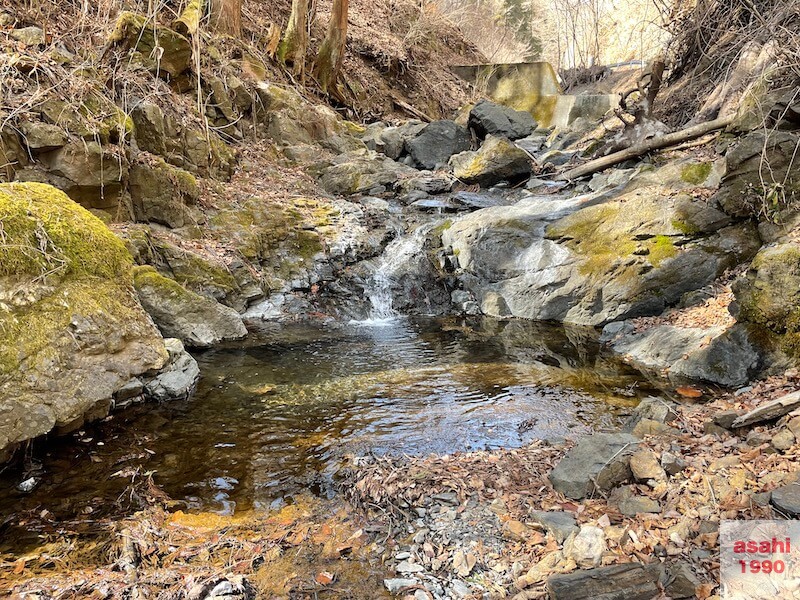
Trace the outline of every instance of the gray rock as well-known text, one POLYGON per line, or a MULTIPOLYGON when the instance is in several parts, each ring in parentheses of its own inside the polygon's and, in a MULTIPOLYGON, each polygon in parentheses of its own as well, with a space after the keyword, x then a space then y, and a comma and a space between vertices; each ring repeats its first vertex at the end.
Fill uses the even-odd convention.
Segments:
POLYGON ((668 578, 665 585, 665 591, 669 597, 678 600, 686 598, 694 598, 700 582, 688 564, 681 562, 673 565, 668 568, 668 578))
POLYGON ((673 476, 683 471, 687 465, 686 461, 672 453, 668 452, 663 452, 661 458, 661 465, 662 467, 668 475, 673 476))
POLYGON ((452 196, 452 200, 470 209, 481 209, 505 204, 506 200, 500 197, 488 193, 458 192, 452 196))
POLYGON ((134 277, 134 285, 142 305, 165 336, 179 339, 189 347, 200 348, 208 348, 225 341, 241 340, 248 335, 241 317, 237 311, 186 289, 176 282, 159 274, 152 267, 138 267, 134 277))
POLYGON ((332 194, 347 195, 367 192, 373 188, 383 185, 393 189, 399 180, 418 175, 416 170, 373 152, 359 152, 343 154, 336 158, 334 165, 324 168, 321 174, 320 183, 325 190, 332 194))
POLYGON ((777 489, 772 492, 771 502, 773 506, 784 514, 789 517, 795 517, 800 516, 800 484, 796 483, 791 484, 777 489))
POLYGON ((499 105, 487 100, 481 100, 474 106, 469 115, 468 126, 475 131, 476 135, 482 140, 489 135, 499 135, 514 140, 529 136, 537 127, 536 122, 531 114, 525 111, 517 111, 511 108, 499 105))
POLYGON ((419 191, 431 194, 441 194, 449 192, 456 181, 449 175, 438 173, 432 173, 422 172, 419 177, 414 177, 405 180, 400 184, 404 192, 419 191))
POLYGON ((714 415, 713 422, 720 427, 728 430, 732 429, 733 424, 741 415, 738 411, 732 410, 725 410, 727 411, 722 411, 714 415))
POLYGON ((165 344, 170 357, 168 364, 158 375, 145 383, 145 392, 149 399, 161 402, 186 399, 193 393, 200 376, 199 366, 196 361, 185 349, 181 341, 176 339, 166 339, 165 344))
POLYGON ((775 420, 792 412, 800 406, 800 392, 794 392, 778 399, 761 405, 748 413, 736 419, 732 424, 732 428, 749 427, 758 424, 775 420))
POLYGON ((398 564, 395 568, 396 572, 403 574, 409 574, 420 573, 425 571, 425 569, 422 565, 414 563, 410 563, 406 559, 398 564))
POLYGON ((60 126, 38 122, 25 122, 20 127, 24 140, 26 146, 33 151, 45 151, 57 149, 65 145, 67 141, 67 135, 60 126))
POLYGON ((668 325, 662 325, 637 333, 633 333, 616 339, 608 345, 615 353, 626 357, 627 361, 639 368, 669 375, 679 379, 688 379, 713 383, 732 388, 746 384, 760 363, 759 355, 749 338, 745 327, 721 328, 685 328, 668 325))
POLYGON ((451 589, 453 596, 457 599, 463 599, 471 597, 473 593, 472 589, 464 582, 457 579, 452 581, 451 585, 451 589))
POLYGON ((619 434, 599 433, 582 439, 561 461, 550 474, 549 478, 555 490, 570 498, 578 500, 590 496, 596 491, 604 492, 630 479, 630 457, 638 448, 639 440, 629 434, 619 434))
POLYGON ((418 580, 407 578, 397 578, 393 579, 384 579, 384 585, 391 594, 397 594, 403 589, 416 586, 419 584, 418 580))
POLYGON ((790 449, 794 446, 796 441, 793 433, 787 429, 782 429, 772 438, 771 443, 774 448, 780 452, 784 452, 790 449))
POLYGON ((632 497, 624 499, 620 502, 618 507, 622 515, 632 517, 641 514, 657 514, 661 512, 661 505, 656 501, 646 497, 632 497))
POLYGON ((547 589, 551 600, 652 600, 660 595, 659 585, 664 575, 661 564, 643 565, 632 563, 578 571, 564 575, 554 575, 547 579, 547 589))
POLYGON ((660 481, 666 479, 666 474, 660 463, 659 459, 654 452, 648 449, 644 449, 636 452, 631 456, 630 466, 632 474, 637 481, 645 482, 651 480, 660 481))
POLYGON ((453 155, 469 150, 472 142, 471 137, 468 131, 454 122, 445 120, 432 122, 421 131, 418 136, 406 143, 407 151, 419 167, 430 170, 445 166, 453 155))
POLYGON ((572 533, 577 533, 578 529, 574 516, 569 513, 558 511, 551 512, 547 511, 535 511, 530 514, 531 520, 543 526, 547 532, 553 536, 558 543, 563 543, 572 533))
POLYGON ((196 204, 200 194, 200 189, 194 176, 186 171, 167 164, 162 159, 153 164, 136 164, 131 167, 129 179, 129 189, 135 217, 137 221, 158 223, 171 228, 183 227, 187 222, 187 207, 196 204))
POLYGON ((141 150, 149 152, 156 155, 165 156, 167 152, 166 144, 164 115, 160 107, 151 102, 144 101, 137 104, 131 112, 131 117, 134 123, 135 131, 135 138, 138 146, 141 150))
MULTIPOLYGON (((661 423, 668 423, 674 421, 677 415, 674 403, 662 398, 654 397, 649 397, 642 400, 634 411, 634 414, 629 418, 624 427, 625 431, 632 431, 638 423, 644 420, 649 420, 661 423)), ((604 334, 615 327, 623 324, 621 323, 611 323, 603 330, 604 334)))
POLYGON ((450 165, 456 178, 468 184, 479 184, 485 188, 505 181, 515 182, 528 178, 532 171, 530 157, 522 150, 505 138, 497 136, 489 136, 477 152, 463 152, 454 156, 450 159, 450 165))

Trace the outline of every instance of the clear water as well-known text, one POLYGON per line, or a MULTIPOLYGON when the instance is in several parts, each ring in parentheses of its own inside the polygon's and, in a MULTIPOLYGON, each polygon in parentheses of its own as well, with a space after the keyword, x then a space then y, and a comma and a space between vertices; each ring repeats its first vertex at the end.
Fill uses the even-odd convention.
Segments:
POLYGON ((626 413, 646 389, 640 389, 640 376, 599 353, 593 332, 521 322, 395 319, 381 327, 351 326, 265 330, 245 345, 214 350, 198 356, 203 375, 197 394, 189 401, 130 410, 32 452, 34 462, 40 461, 42 483, 32 494, 24 495, 13 489, 24 475, 11 469, 0 477, 0 513, 5 517, 21 511, 45 509, 66 519, 93 505, 95 517, 110 509, 128 485, 131 470, 154 471, 154 481, 188 508, 230 513, 278 505, 309 489, 321 495, 333 494, 335 477, 348 455, 369 453, 422 454, 517 446, 537 438, 558 438, 616 426, 621 413, 626 413))

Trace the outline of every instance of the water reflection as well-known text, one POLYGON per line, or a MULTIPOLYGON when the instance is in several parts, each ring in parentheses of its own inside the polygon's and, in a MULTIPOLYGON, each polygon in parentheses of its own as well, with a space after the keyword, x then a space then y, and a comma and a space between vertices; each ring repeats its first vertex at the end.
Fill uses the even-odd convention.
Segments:
POLYGON ((254 508, 266 508, 304 489, 331 494, 331 482, 345 455, 369 452, 423 454, 521 445, 534 438, 568 437, 576 432, 614 427, 620 406, 631 406, 628 391, 638 384, 637 375, 600 354, 591 331, 519 322, 400 319, 382 327, 343 326, 321 329, 296 328, 270 332, 243 347, 219 349, 199 356, 203 378, 196 396, 189 401, 122 414, 81 437, 92 442, 61 441, 46 450, 44 483, 32 496, 19 497, 6 482, 0 500, 5 509, 42 507, 68 514, 89 501, 99 506, 113 502, 127 481, 114 475, 124 468, 137 467, 156 472, 155 480, 171 497, 185 501, 189 507, 229 513, 254 508))

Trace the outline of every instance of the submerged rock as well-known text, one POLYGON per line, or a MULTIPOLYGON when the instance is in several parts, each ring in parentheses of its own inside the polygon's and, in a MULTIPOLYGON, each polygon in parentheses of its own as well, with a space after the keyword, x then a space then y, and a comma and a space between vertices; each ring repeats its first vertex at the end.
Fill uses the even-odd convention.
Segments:
POLYGON ((134 274, 134 285, 142 305, 151 316, 165 337, 180 339, 187 346, 198 348, 209 348, 222 342, 243 339, 248 333, 238 312, 186 289, 176 282, 161 275, 153 267, 137 267, 134 274))
POLYGON ((160 369, 168 359, 160 333, 134 297, 131 273, 133 262, 124 245, 98 219, 56 189, 42 184, 0 184, 0 219, 8 243, 0 246, 0 449, 43 435, 58 427, 67 432, 87 419, 106 416, 112 405, 112 396, 134 377, 160 369))

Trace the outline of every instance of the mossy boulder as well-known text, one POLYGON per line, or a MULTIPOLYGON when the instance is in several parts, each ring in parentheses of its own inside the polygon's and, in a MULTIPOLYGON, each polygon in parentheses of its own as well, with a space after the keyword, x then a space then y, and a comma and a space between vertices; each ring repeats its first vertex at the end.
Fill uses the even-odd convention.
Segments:
POLYGON ((134 285, 141 303, 144 308, 151 316, 165 337, 180 339, 187 347, 206 348, 214 346, 224 341, 238 340, 246 337, 247 331, 238 313, 232 309, 188 290, 173 280, 159 274, 152 266, 134 267, 134 285))
POLYGON ((376 187, 394 188, 400 180, 420 174, 416 170, 371 151, 358 151, 339 156, 334 160, 334 164, 322 170, 320 181, 321 186, 330 193, 340 195, 351 195, 359 193, 365 193, 376 187))
POLYGON ((747 274, 735 283, 734 288, 739 309, 738 316, 739 320, 759 325, 780 336, 781 344, 785 352, 800 360, 800 244, 795 239, 767 247, 761 250, 753 261, 747 274))
POLYGON ((487 314, 557 321, 596 326, 631 317, 660 314, 666 307, 676 304, 685 294, 708 285, 726 270, 753 258, 761 243, 753 225, 731 225, 729 217, 705 201, 686 194, 676 194, 665 188, 649 187, 609 198, 597 195, 592 202, 581 196, 571 200, 532 197, 515 205, 479 210, 458 220, 442 235, 443 245, 458 268, 457 273, 463 287, 473 293, 487 314), (492 313, 501 307, 503 315, 492 313))
POLYGON ((132 259, 122 242, 111 233, 101 221, 57 189, 41 184, 0 184, 0 220, 3 224, 4 244, 0 244, 0 450, 47 433, 57 427, 69 428, 89 417, 105 416, 110 409, 113 395, 133 377, 159 370, 168 358, 161 335, 137 301, 132 288, 132 259))
MULTIPOLYGON (((133 134, 134 126, 133 120, 104 94, 93 91, 85 95, 80 101, 68 102, 62 99, 49 97, 38 107, 42 120, 47 123, 56 126, 73 135, 89 141, 95 141, 103 144, 117 143, 133 134)), ((93 81, 86 79, 86 86, 95 85, 93 81)))
POLYGON ((61 127, 37 121, 23 122, 19 128, 23 136, 23 140, 27 148, 33 152, 53 150, 65 145, 67 141, 67 135, 61 127))
POLYGON ((192 52, 192 46, 188 39, 174 30, 155 23, 145 15, 124 11, 119 15, 114 29, 109 38, 109 43, 123 46, 135 53, 139 62, 154 72, 164 72, 175 77, 185 72, 191 64, 192 52))
POLYGON ((496 136, 489 136, 477 152, 465 152, 453 156, 450 160, 450 165, 456 178, 468 184, 479 184, 486 187, 505 181, 517 182, 529 177, 532 171, 530 158, 527 153, 504 137, 496 136))
POLYGON ((160 107, 152 102, 143 101, 135 106, 131 113, 131 117, 135 126, 135 138, 139 149, 160 156, 165 156, 167 151, 164 115, 160 107))
POLYGON ((159 223, 171 228, 181 228, 188 223, 187 207, 196 203, 200 195, 199 187, 195 178, 191 173, 167 164, 162 158, 148 163, 137 163, 131 167, 129 179, 129 190, 136 221, 159 223))

